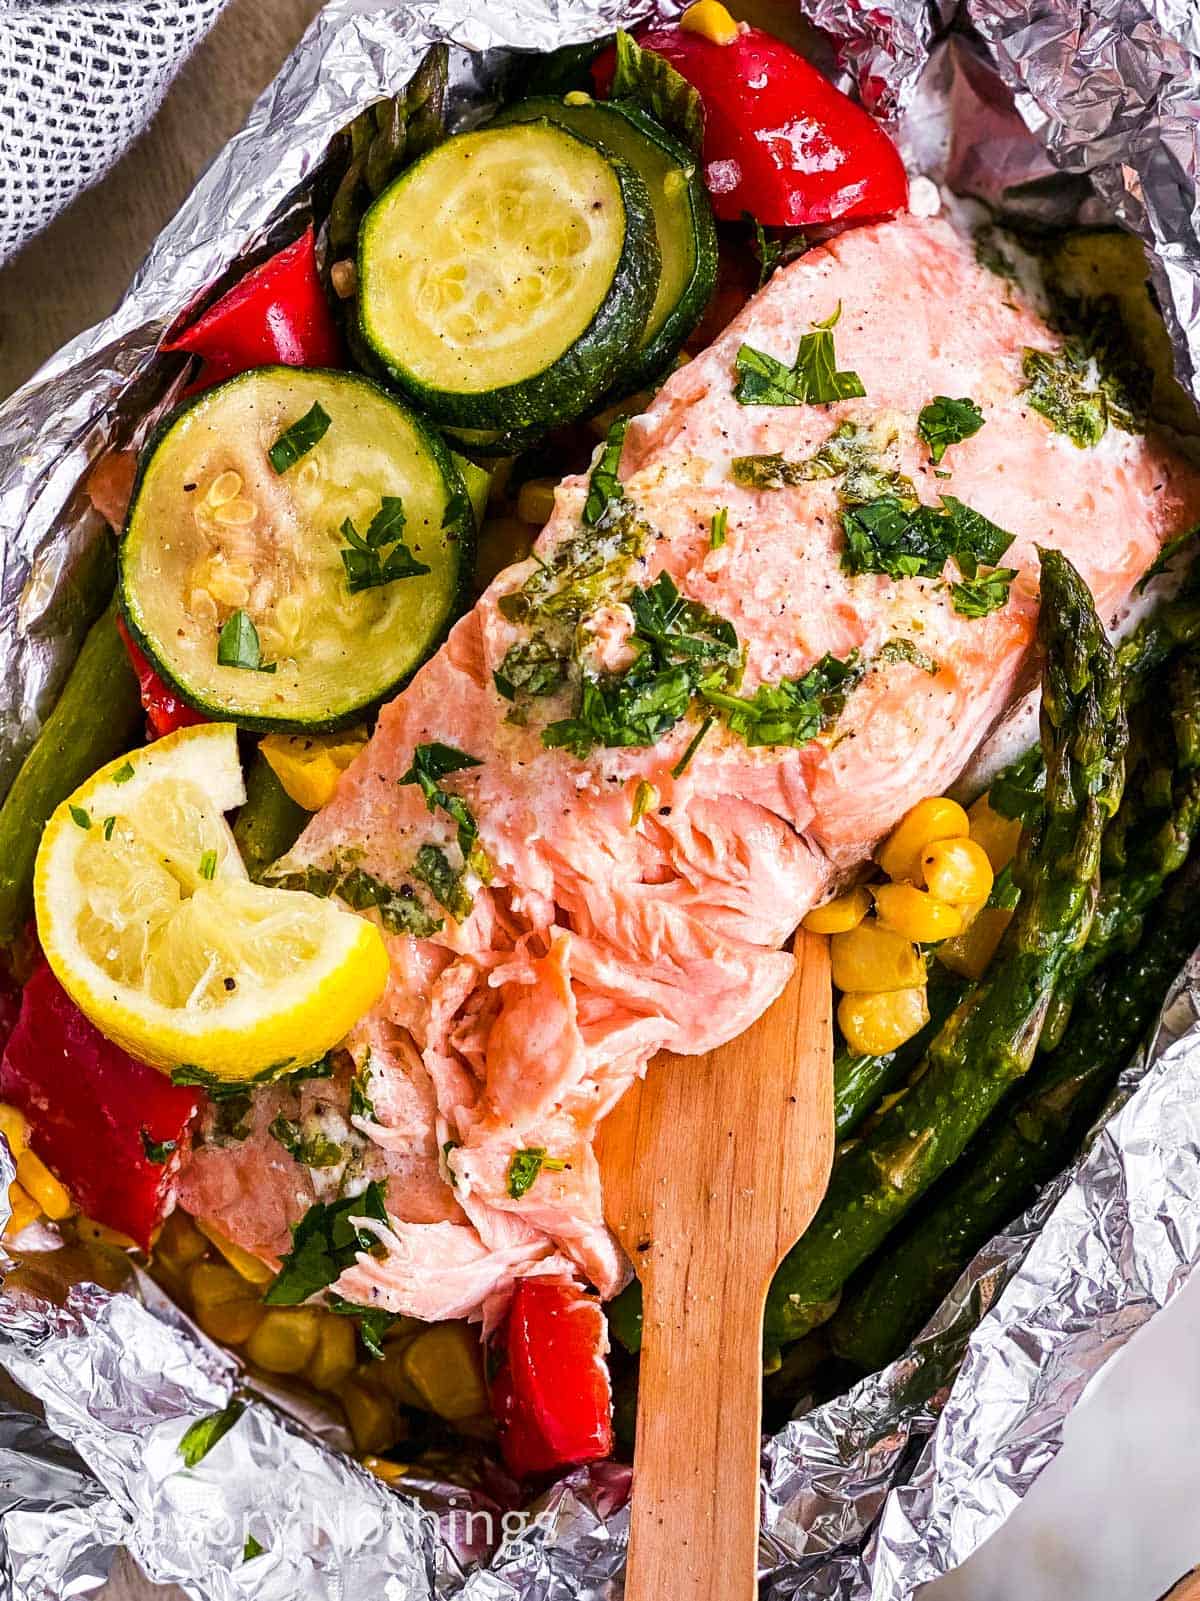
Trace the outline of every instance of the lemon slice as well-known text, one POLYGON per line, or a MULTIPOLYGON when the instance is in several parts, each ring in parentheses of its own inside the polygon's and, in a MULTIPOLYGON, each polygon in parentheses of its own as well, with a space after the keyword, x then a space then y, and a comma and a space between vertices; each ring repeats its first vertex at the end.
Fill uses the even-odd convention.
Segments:
POLYGON ((43 834, 35 871, 35 905, 40 942, 57 977, 82 1011, 127 1052, 167 1072, 185 1065, 233 1082, 265 1077, 313 1062, 338 1043, 385 989, 388 970, 387 950, 376 926, 332 903, 308 894, 251 884, 223 814, 246 798, 233 724, 213 723, 183 729, 102 768, 53 813, 43 834))

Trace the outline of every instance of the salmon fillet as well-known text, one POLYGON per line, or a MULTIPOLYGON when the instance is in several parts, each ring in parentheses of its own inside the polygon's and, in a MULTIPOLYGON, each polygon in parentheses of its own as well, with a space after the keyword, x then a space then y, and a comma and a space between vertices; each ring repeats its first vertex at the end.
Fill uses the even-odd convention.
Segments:
MULTIPOLYGON (((627 432, 618 477, 644 537, 579 625, 584 657, 601 673, 629 662, 630 615, 621 595, 668 572, 683 595, 731 623, 745 656, 740 694, 802 675, 828 653, 867 664, 831 728, 803 745, 751 746, 718 717, 682 769, 705 708, 695 708, 652 746, 597 747, 585 759, 542 743, 546 722, 573 715, 575 684, 514 707, 492 678, 537 633, 514 606, 579 536, 589 481, 567 478, 531 560, 503 572, 401 695, 382 711, 374 737, 279 870, 363 870, 387 886, 411 889, 417 852, 430 843, 461 864, 455 819, 404 779, 419 744, 442 741, 479 763, 440 781, 470 807, 491 874, 486 883, 468 874, 471 910, 427 938, 391 935, 392 978, 382 1002, 346 1044, 355 1063, 369 1062, 373 1116, 343 1114, 361 1147, 350 1183, 385 1172, 390 1225, 372 1225, 384 1249, 345 1272, 335 1288, 347 1299, 425 1318, 498 1315, 517 1275, 571 1272, 611 1296, 627 1269, 604 1223, 592 1136, 597 1123, 658 1050, 703 1053, 743 1031, 782 990, 793 962, 781 948, 801 919, 920 797, 944 791, 1032 676, 1040 543, 1068 553, 1110 616, 1167 541, 1200 516, 1200 478, 1166 443, 1110 427, 1096 447, 1078 449, 1026 403, 1021 352, 1061 343, 944 221, 904 219, 847 233, 776 274, 709 349, 676 373, 627 432), (733 458, 774 453, 807 460, 848 420, 887 436, 891 462, 932 506, 947 492, 1015 536, 1002 561, 1018 571, 1005 605, 983 617, 959 616, 941 578, 844 572, 839 481, 828 477, 771 489, 742 487, 730 477, 733 458), (742 405, 733 395, 735 358, 744 342, 791 365, 801 336, 838 309, 836 366, 859 374, 866 396, 829 405, 742 405), (973 397, 987 421, 935 469, 916 429, 920 409, 937 396, 973 397), (513 1195, 510 1165, 516 1151, 544 1151, 549 1158, 524 1193, 513 1195), (713 517, 726 507, 725 542, 713 549, 713 517)), ((248 1140, 199 1148, 181 1178, 181 1201, 247 1248, 275 1261, 314 1194, 313 1178, 266 1137, 262 1112, 248 1140)))

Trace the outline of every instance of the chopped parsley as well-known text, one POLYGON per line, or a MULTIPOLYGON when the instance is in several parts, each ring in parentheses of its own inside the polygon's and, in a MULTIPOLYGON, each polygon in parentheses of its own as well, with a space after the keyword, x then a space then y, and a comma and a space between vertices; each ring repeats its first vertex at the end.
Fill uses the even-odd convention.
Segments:
POLYGON ((520 1199, 530 1190, 543 1169, 550 1171, 562 1171, 566 1165, 564 1160, 549 1157, 545 1147, 535 1147, 516 1150, 510 1160, 507 1175, 507 1192, 512 1199, 520 1199))
POLYGON ((805 254, 809 247, 809 241, 804 232, 798 229, 784 231, 783 237, 774 237, 768 234, 761 222, 748 211, 742 213, 744 220, 753 228, 754 238, 750 247, 759 264, 759 278, 757 287, 761 289, 777 268, 805 254))
POLYGON ((790 368, 776 358, 745 344, 740 347, 735 360, 736 383, 734 397, 743 405, 778 405, 827 404, 840 400, 865 396, 866 391, 857 373, 836 370, 833 329, 841 315, 840 303, 831 318, 814 325, 812 330, 801 338, 794 363, 790 368))
POLYGON ((112 780, 115 784, 122 785, 134 777, 134 769, 132 763, 127 760, 112 774, 112 780))
POLYGON ((981 618, 1003 607, 1007 602, 1012 581, 1017 575, 1017 569, 994 567, 985 572, 966 575, 961 580, 950 585, 953 609, 957 614, 969 618, 981 618))
POLYGON ((715 719, 711 716, 707 716, 702 722, 685 749, 680 759, 671 770, 673 778, 678 779, 683 776, 703 741, 707 736, 715 719))
POLYGON ((345 1269, 353 1265, 359 1253, 369 1249, 375 1243, 374 1236, 350 1222, 353 1217, 368 1217, 385 1224, 388 1220, 382 1183, 372 1180, 361 1195, 344 1197, 333 1203, 315 1203, 292 1229, 292 1247, 283 1259, 283 1266, 264 1296, 265 1303, 271 1305, 297 1305, 335 1281, 345 1269))
POLYGON ((346 1153, 342 1145, 330 1139, 321 1131, 305 1138, 298 1123, 279 1114, 268 1126, 268 1131, 298 1163, 310 1169, 319 1169, 337 1166, 344 1161, 346 1153))
POLYGON ((336 863, 333 868, 307 867, 294 872, 269 875, 264 881, 275 887, 303 891, 324 898, 335 894, 355 911, 377 910, 383 927, 389 933, 427 939, 443 926, 442 920, 427 909, 411 885, 392 886, 358 866, 345 868, 336 863))
POLYGON ((556 651, 548 641, 536 638, 525 642, 518 642, 509 647, 499 669, 493 671, 493 682, 499 694, 506 699, 515 702, 520 694, 537 697, 553 694, 569 681, 569 665, 567 657, 556 651))
POLYGON ((920 410, 917 430, 929 449, 931 461, 936 465, 940 464, 949 446, 971 437, 983 427, 985 420, 981 411, 971 398, 954 399, 944 396, 937 396, 920 410))
POLYGON ((627 31, 618 30, 616 36, 616 58, 614 78, 610 92, 612 99, 630 99, 649 113, 663 127, 675 135, 697 159, 701 154, 704 124, 703 102, 697 89, 662 56, 650 51, 643 51, 627 31))
POLYGON ((716 550, 725 546, 727 539, 728 508, 723 506, 712 514, 710 526, 710 548, 716 550))
POLYGON ((618 474, 618 470, 629 419, 619 419, 609 428, 601 454, 590 476, 587 496, 582 514, 582 521, 587 528, 597 526, 611 506, 622 498, 623 493, 618 474))
POLYGON ((842 523, 846 541, 841 560, 842 569, 850 574, 877 573, 897 578, 940 576, 948 559, 958 564, 963 581, 951 585, 952 603, 961 616, 981 617, 1005 603, 1014 570, 995 567, 1014 537, 954 497, 942 496, 940 509, 910 499, 887 495, 843 510, 842 523), (993 567, 993 572, 981 573, 982 564, 993 567))
POLYGON ((740 486, 753 489, 776 489, 841 476, 839 496, 844 503, 861 503, 885 494, 916 495, 911 483, 889 463, 889 454, 896 439, 895 431, 848 421, 841 423, 813 455, 800 461, 789 461, 780 453, 735 457, 731 463, 731 476, 740 486))
POLYGON ((103 820, 102 828, 103 838, 107 841, 111 840, 115 828, 116 820, 115 815, 110 815, 103 820))
POLYGON ((189 1426, 179 1441, 178 1450, 186 1468, 194 1468, 237 1423, 245 1410, 244 1402, 232 1399, 222 1410, 198 1419, 189 1426))
POLYGON ((91 823, 90 815, 86 809, 72 803, 69 808, 69 813, 74 823, 83 830, 90 829, 91 823))
POLYGON ((1133 354, 1116 300, 1109 295, 1086 301, 1065 301, 1057 308, 1056 321, 1068 336, 1056 352, 1025 348, 1022 363, 1026 384, 1023 394, 1029 405, 1080 449, 1098 445, 1110 425, 1131 433, 1137 432, 1150 399, 1153 383, 1152 373, 1133 354))
POLYGON ((139 1131, 142 1147, 147 1160, 153 1165, 164 1166, 171 1155, 177 1148, 177 1140, 155 1141, 146 1127, 142 1126, 139 1131))
POLYGON ((401 497, 383 496, 378 510, 373 517, 364 536, 359 534, 351 518, 346 518, 341 525, 341 532, 350 548, 340 552, 350 594, 429 573, 431 568, 417 559, 402 538, 406 518, 401 497))
POLYGON ((247 1562, 262 1554, 265 1548, 260 1543, 253 1534, 248 1534, 243 1547, 243 1563, 247 1562))
POLYGON ((752 697, 742 697, 714 689, 702 689, 703 700, 724 713, 728 725, 749 746, 802 746, 818 736, 840 715, 849 693, 864 673, 856 651, 843 661, 828 653, 800 678, 759 685, 752 697))
POLYGON ((384 1354, 383 1341, 387 1332, 398 1320, 397 1315, 380 1308, 365 1306, 348 1301, 337 1295, 330 1295, 326 1302, 326 1309, 336 1314, 354 1318, 364 1347, 372 1358, 381 1359, 384 1354))
POLYGON ((438 846, 427 844, 420 846, 412 871, 414 876, 427 886, 437 902, 459 922, 465 920, 472 910, 473 898, 464 885, 462 872, 454 868, 444 851, 438 846))
POLYGON ((463 798, 441 788, 436 781, 446 775, 481 765, 480 760, 442 742, 421 743, 415 747, 411 765, 398 782, 402 785, 415 784, 420 786, 428 811, 433 812, 439 807, 448 814, 457 825, 457 841, 464 858, 470 861, 477 854, 478 828, 474 817, 463 798))
POLYGON ((202 853, 199 866, 199 873, 201 878, 206 881, 213 881, 217 865, 217 851, 213 849, 207 849, 202 853))
POLYGON ((873 659, 872 666, 902 662, 916 667, 932 676, 938 672, 938 663, 907 638, 895 638, 885 642, 873 659))
POLYGON ((221 666, 252 671, 275 673, 277 664, 266 665, 262 661, 260 639, 254 623, 245 611, 240 608, 232 613, 220 630, 217 646, 217 663, 221 666))
POLYGON ((372 1068, 371 1057, 369 1051, 362 1064, 351 1078, 349 1090, 349 1113, 351 1118, 358 1117, 375 1121, 375 1110, 369 1090, 372 1068))
POLYGON ((319 402, 314 402, 311 408, 279 436, 266 453, 275 474, 281 475, 318 444, 330 426, 331 419, 319 402))

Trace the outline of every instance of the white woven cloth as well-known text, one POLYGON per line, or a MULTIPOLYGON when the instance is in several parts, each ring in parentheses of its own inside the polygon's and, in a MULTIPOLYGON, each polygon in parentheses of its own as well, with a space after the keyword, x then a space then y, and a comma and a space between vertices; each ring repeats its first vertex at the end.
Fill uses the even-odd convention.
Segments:
POLYGON ((0 264, 57 215, 79 192, 102 177, 154 115, 175 73, 214 21, 227 0, 0 0, 0 264))

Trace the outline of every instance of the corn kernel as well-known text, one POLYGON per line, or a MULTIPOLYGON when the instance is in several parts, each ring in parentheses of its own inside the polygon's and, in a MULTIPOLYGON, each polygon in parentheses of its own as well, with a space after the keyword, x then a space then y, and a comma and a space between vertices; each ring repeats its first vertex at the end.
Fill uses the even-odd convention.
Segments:
POLYGON ((171 1269, 181 1273, 203 1258, 208 1250, 208 1242, 196 1227, 188 1214, 177 1208, 165 1218, 154 1244, 154 1256, 156 1261, 161 1260, 171 1269))
POLYGON ((250 1339, 263 1319, 264 1309, 257 1295, 233 1269, 223 1264, 201 1261, 193 1266, 188 1281, 196 1321, 206 1334, 223 1344, 239 1345, 250 1339))
POLYGON ((365 733, 356 730, 347 733, 303 736, 269 735, 260 742, 260 750, 289 797, 305 810, 318 811, 332 798, 342 774, 365 745, 365 733))
POLYGON ((517 516, 523 522, 540 528, 548 520, 554 509, 556 482, 551 479, 530 479, 520 486, 517 502, 517 516))
POLYGON ((808 932, 828 935, 844 933, 854 928, 862 921, 870 907, 870 896, 865 886, 858 886, 810 911, 804 919, 802 925, 808 932))
POLYGON ((335 1390, 353 1371, 357 1361, 356 1335, 353 1320, 330 1312, 321 1318, 316 1348, 306 1370, 306 1377, 318 1390, 335 1390))
POLYGON ((383 1357, 374 1362, 372 1370, 372 1381, 379 1383, 394 1400, 405 1406, 423 1410, 426 1404, 421 1393, 415 1386, 409 1376, 405 1359, 408 1347, 415 1335, 411 1330, 406 1338, 386 1342, 383 1357))
POLYGON ((359 1454, 377 1456, 389 1449, 404 1435, 403 1425, 389 1396, 369 1387, 357 1379, 351 1378, 341 1385, 337 1393, 345 1411, 359 1454))
POLYGON ((241 1278, 252 1284, 264 1286, 273 1280, 275 1273, 272 1268, 230 1240, 209 1222, 199 1219, 194 1219, 196 1228, 220 1253, 241 1278))
POLYGON ((28 1147, 28 1123, 23 1113, 17 1108, 6 1103, 0 1103, 0 1133, 4 1136, 14 1160, 28 1147))
POLYGON ((932 842, 945 838, 966 837, 969 831, 969 819, 961 806, 946 797, 929 797, 913 806, 888 837, 878 852, 878 860, 885 873, 893 880, 921 883, 920 868, 923 855, 932 842))
POLYGON ((409 1471, 409 1465, 373 1455, 368 1455, 363 1458, 362 1465, 383 1482, 391 1484, 400 1481, 409 1471))
POLYGON ((464 1322, 446 1322, 432 1325, 418 1334, 403 1350, 403 1369, 414 1389, 421 1397, 424 1408, 451 1422, 486 1411, 489 1399, 483 1373, 482 1353, 478 1331, 464 1322))
POLYGON ((937 959, 951 971, 971 980, 978 980, 987 969, 1013 913, 1011 909, 998 907, 983 907, 974 917, 962 934, 943 943, 937 951, 937 959))
POLYGON ((681 29, 695 33, 719 45, 731 44, 738 36, 738 25, 724 5, 718 0, 697 0, 685 12, 679 23, 681 29))
POLYGON ((879 1056, 894 1050, 917 1033, 929 1020, 926 991, 924 985, 881 993, 856 993, 843 995, 837 1010, 837 1020, 848 1048, 856 1054, 879 1056))
POLYGON ((245 1344, 247 1359, 271 1373, 294 1374, 302 1372, 312 1358, 318 1342, 321 1314, 317 1308, 308 1307, 272 1308, 265 1309, 261 1320, 245 1344))
POLYGON ((972 840, 959 838, 938 840, 928 846, 922 857, 922 870, 927 887, 933 895, 942 900, 956 903, 986 900, 992 889, 994 877, 990 861, 982 846, 972 840))
POLYGON ((9 1186, 9 1203, 11 1211, 9 1221, 4 1230, 4 1238, 13 1238, 27 1226, 42 1216, 41 1207, 20 1185, 14 1182, 9 1186))
POLYGON ((833 984, 842 991, 885 991, 907 989, 925 983, 924 961, 909 940, 869 919, 852 930, 832 937, 830 947, 833 984))
POLYGON ((932 943, 960 934, 965 924, 961 910, 910 884, 901 882, 881 884, 874 891, 877 916, 883 925, 915 943, 932 943))
POLYGON ((74 1207, 68 1190, 32 1150, 26 1149, 17 1157, 16 1168, 18 1180, 47 1217, 55 1221, 61 1221, 72 1214, 74 1207))
POLYGON ((977 799, 969 809, 970 838, 983 848, 995 873, 999 873, 1014 857, 1020 840, 1021 820, 1007 818, 992 808, 986 794, 977 799))

